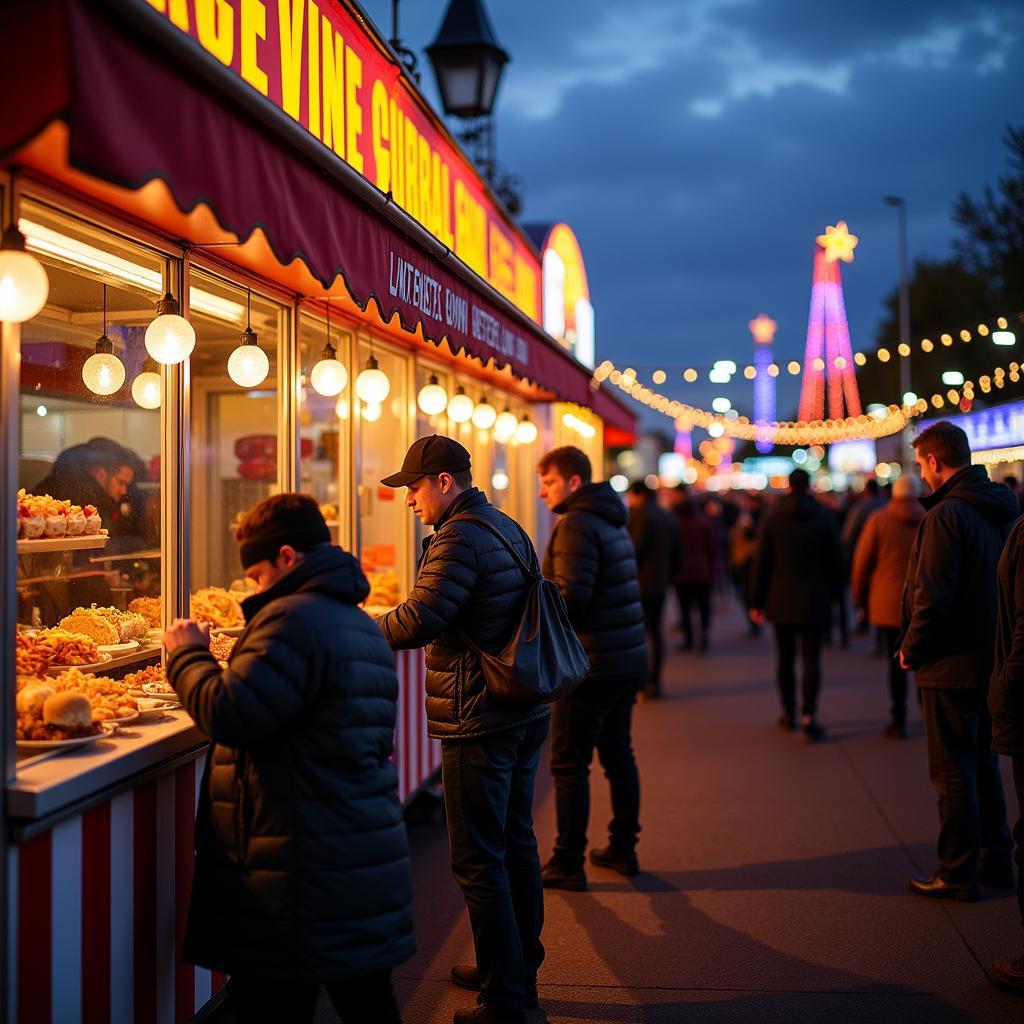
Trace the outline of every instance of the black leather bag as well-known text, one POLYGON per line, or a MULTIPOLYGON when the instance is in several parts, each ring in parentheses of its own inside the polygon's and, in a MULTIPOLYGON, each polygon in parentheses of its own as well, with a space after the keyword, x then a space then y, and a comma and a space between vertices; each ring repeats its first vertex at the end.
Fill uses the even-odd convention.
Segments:
POLYGON ((479 660, 485 683, 494 699, 504 705, 523 708, 549 703, 568 696, 582 683, 589 671, 589 660, 570 623, 564 601, 556 584, 542 575, 535 559, 532 567, 501 532, 490 522, 467 513, 455 518, 471 521, 485 528, 499 539, 530 581, 519 627, 502 650, 494 654, 482 650, 460 629, 459 635, 479 660))

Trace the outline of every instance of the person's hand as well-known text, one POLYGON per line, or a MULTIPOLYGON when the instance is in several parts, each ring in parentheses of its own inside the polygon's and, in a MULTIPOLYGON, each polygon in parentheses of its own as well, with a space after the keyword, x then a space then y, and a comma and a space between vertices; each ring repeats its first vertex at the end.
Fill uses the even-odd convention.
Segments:
POLYGON ((751 609, 749 613, 750 619, 755 625, 762 626, 766 624, 767 620, 765 611, 762 609, 751 609))
POLYGON ((173 623, 163 635, 162 639, 166 650, 169 654, 179 647, 189 645, 197 645, 209 647, 210 635, 210 625, 201 626, 190 619, 175 619, 173 623))
POLYGON ((901 648, 899 652, 899 663, 902 669, 907 670, 911 669, 904 653, 901 648))

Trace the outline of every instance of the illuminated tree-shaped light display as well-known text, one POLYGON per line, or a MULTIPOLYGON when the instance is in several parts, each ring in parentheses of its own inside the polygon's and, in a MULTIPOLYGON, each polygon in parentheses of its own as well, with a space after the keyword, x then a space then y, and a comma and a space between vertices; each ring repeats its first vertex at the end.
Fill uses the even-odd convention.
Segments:
POLYGON ((776 408, 776 378, 769 373, 769 367, 772 362, 772 346, 777 327, 777 322, 763 313, 747 324, 755 341, 754 360, 755 374, 753 388, 755 425, 760 429, 755 443, 757 451, 762 454, 766 454, 774 448, 773 439, 766 425, 775 420, 776 408))
POLYGON ((827 419, 840 419, 846 416, 860 416, 862 411, 856 380, 839 264, 852 262, 858 238, 850 233, 845 222, 841 220, 835 225, 827 227, 825 234, 817 236, 799 415, 801 421, 826 419, 826 383, 828 403, 827 419))

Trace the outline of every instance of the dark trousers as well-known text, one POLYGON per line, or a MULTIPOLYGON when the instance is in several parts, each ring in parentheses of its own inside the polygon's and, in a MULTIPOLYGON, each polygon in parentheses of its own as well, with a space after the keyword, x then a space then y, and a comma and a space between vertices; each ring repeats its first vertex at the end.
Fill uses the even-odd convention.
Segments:
POLYGON ((777 679, 781 702, 785 713, 796 716, 796 674, 795 663, 798 644, 802 663, 802 714, 814 716, 816 712, 821 682, 821 655, 823 636, 821 628, 816 626, 790 625, 776 625, 777 659, 777 679))
POLYGON ((547 718, 470 741, 442 742, 442 775, 453 875, 463 892, 468 909, 484 1002, 497 1008, 524 1009, 528 990, 533 993, 544 950, 540 938, 543 922, 543 894, 540 864, 532 816, 533 793, 541 748, 549 730, 547 718))
POLYGON ((551 770, 555 781, 557 826, 555 857, 567 871, 577 871, 583 869, 590 809, 589 771, 595 748, 610 785, 613 818, 609 825, 610 847, 615 853, 625 855, 634 851, 640 829, 639 820, 640 789, 639 776, 631 740, 631 720, 636 691, 633 684, 611 684, 587 679, 573 695, 557 702, 553 708, 551 755, 551 770))
POLYGON ((1017 891, 1018 903, 1022 924, 1024 926, 1024 754, 1012 758, 1013 777, 1018 807, 1018 814, 1013 831, 1013 837, 1016 845, 1015 852, 1015 857, 1017 869, 1017 891))
POLYGON ((927 740, 930 777, 937 794, 940 823, 938 853, 941 876, 949 882, 971 884, 977 881, 979 869, 996 869, 1011 862, 1013 844, 1007 824, 1005 800, 996 755, 991 752, 991 722, 986 705, 986 695, 979 689, 948 690, 921 688, 927 740))
POLYGON ((907 711, 907 670, 902 667, 899 660, 899 644, 901 633, 899 627, 881 627, 884 639, 889 668, 890 712, 893 723, 905 723, 907 711))
POLYGON ((665 592, 659 594, 642 596, 642 605, 648 644, 650 667, 648 681, 652 689, 656 691, 660 690, 662 669, 664 657, 663 617, 665 601, 665 592))
MULTIPOLYGON (((306 1024, 314 1019, 320 984, 278 979, 267 979, 259 974, 233 974, 230 980, 230 1003, 238 1024, 279 1024, 286 1021, 290 1024, 306 1024)), ((330 1000, 344 1024, 401 1024, 400 1014, 391 986, 391 970, 387 969, 373 974, 325 985, 330 1000)))
POLYGON ((676 590, 680 611, 680 620, 686 646, 693 646, 693 629, 691 615, 693 608, 697 609, 700 624, 702 641, 707 638, 710 622, 710 605, 711 583, 677 583, 676 590))

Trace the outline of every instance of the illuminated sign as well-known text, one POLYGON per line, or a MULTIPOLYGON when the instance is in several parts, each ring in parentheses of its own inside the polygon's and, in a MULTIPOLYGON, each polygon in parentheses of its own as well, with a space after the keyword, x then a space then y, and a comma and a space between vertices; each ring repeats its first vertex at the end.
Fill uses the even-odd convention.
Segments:
POLYGON ((478 274, 534 320, 539 320, 539 267, 536 256, 486 190, 475 170, 426 110, 397 67, 353 13, 330 0, 149 0, 150 5, 304 128, 397 203, 478 274))
POLYGON ((595 332, 594 311, 590 301, 586 272, 579 244, 571 228, 562 222, 546 228, 529 228, 530 232, 541 245, 542 257, 542 284, 543 324, 545 331, 571 351, 581 363, 593 370, 595 363, 595 332))
POLYGON ((873 474, 878 461, 874 441, 866 439, 858 439, 833 443, 828 448, 828 462, 831 470, 845 473, 856 473, 873 474))
MULTIPOLYGON (((1014 402, 972 412, 968 414, 945 417, 943 421, 951 423, 964 430, 967 435, 972 451, 980 451, 1024 445, 1024 402, 1014 402)), ((918 433, 924 430, 936 421, 920 422, 918 433)))

